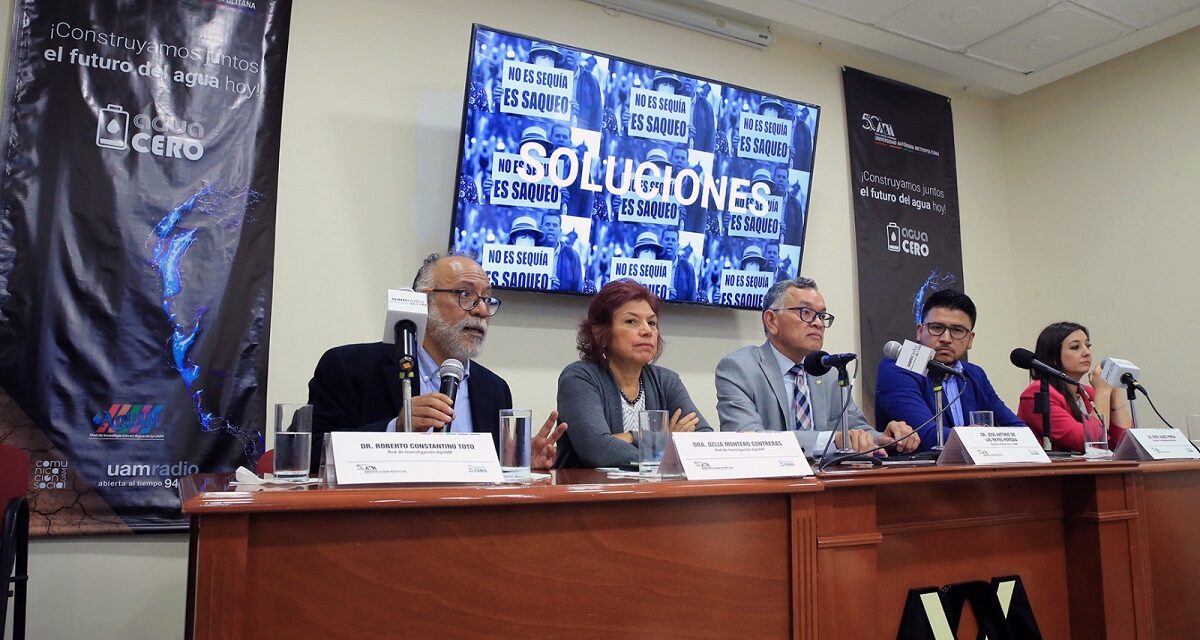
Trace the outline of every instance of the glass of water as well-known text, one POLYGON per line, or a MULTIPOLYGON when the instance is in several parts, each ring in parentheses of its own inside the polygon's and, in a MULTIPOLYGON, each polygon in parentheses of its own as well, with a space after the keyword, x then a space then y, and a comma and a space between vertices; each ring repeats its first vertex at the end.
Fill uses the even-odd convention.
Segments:
POLYGON ((983 410, 979 411, 969 411, 969 422, 970 426, 979 427, 985 427, 989 428, 994 426, 994 415, 992 411, 988 410, 983 410))
POLYGON ((308 481, 312 436, 312 406, 305 404, 277 404, 275 413, 274 450, 274 476, 276 480, 308 481))
POLYGON ((639 472, 643 475, 652 475, 657 474, 670 437, 668 414, 667 410, 643 410, 638 413, 638 430, 639 472))
POLYGON ((1092 418, 1085 421, 1082 426, 1084 438, 1084 458, 1090 460, 1103 460, 1112 458, 1106 432, 1102 423, 1098 420, 1092 418))
POLYGON ((499 412, 499 459, 502 472, 510 476, 526 477, 531 475, 531 465, 532 411, 527 409, 506 409, 499 412))
POLYGON ((1186 417, 1186 425, 1188 438, 1194 442, 1200 441, 1200 414, 1188 414, 1186 417))

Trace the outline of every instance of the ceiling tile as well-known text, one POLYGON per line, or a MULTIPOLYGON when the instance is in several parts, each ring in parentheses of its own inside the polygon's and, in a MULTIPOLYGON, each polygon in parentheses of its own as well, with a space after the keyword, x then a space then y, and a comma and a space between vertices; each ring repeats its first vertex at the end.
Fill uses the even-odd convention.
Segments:
MULTIPOLYGON (((949 48, 974 36, 965 33, 974 26, 955 28, 932 23, 941 10, 973 6, 962 0, 656 0, 660 2, 706 3, 757 16, 774 25, 780 34, 825 45, 856 57, 865 49, 893 63, 897 60, 932 71, 941 82, 957 83, 991 97, 1022 94, 1175 35, 1200 26, 1200 0, 1045 0, 1050 7, 962 50, 949 48), (924 26, 910 12, 931 17, 924 26), (1154 23, 1135 30, 1133 24, 1154 23), (948 36, 935 33, 950 30, 948 36)), ((1017 4, 1024 10, 1026 0, 976 0, 976 5, 987 9, 978 19, 992 25, 1003 22, 1017 4)))
POLYGON ((1001 2, 982 0, 918 0, 881 21, 878 27, 951 51, 963 51, 968 47, 1045 10, 1052 2, 1045 0, 1008 0, 1001 2))
POLYGON ((1153 25, 1200 5, 1200 0, 1073 0, 1078 4, 1096 11, 1139 29, 1153 25))
POLYGON ((799 3, 810 6, 863 23, 874 24, 886 17, 912 3, 914 0, 793 0, 799 3))
POLYGON ((1069 3, 1061 3, 1040 14, 970 47, 967 52, 968 56, 1023 73, 1029 73, 1048 67, 1116 39, 1129 30, 1125 26, 1069 3))

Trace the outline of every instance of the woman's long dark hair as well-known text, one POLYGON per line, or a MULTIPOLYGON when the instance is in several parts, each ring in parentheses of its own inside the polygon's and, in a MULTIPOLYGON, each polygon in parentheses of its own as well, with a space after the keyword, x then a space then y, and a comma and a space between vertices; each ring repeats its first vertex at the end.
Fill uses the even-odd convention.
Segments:
MULTIPOLYGON (((1066 338, 1074 332, 1081 330, 1090 338, 1090 334, 1087 328, 1079 324, 1071 322, 1057 322, 1044 328, 1037 339, 1034 355, 1040 361, 1058 370, 1063 371, 1061 355, 1063 344, 1066 338)), ((1077 403, 1069 401, 1072 397, 1066 382, 1050 377, 1049 384, 1060 392, 1068 401, 1068 407, 1073 417, 1080 422, 1084 422, 1084 417, 1077 403)), ((1042 378, 1036 371, 1032 371, 1032 377, 1038 381, 1042 378)))

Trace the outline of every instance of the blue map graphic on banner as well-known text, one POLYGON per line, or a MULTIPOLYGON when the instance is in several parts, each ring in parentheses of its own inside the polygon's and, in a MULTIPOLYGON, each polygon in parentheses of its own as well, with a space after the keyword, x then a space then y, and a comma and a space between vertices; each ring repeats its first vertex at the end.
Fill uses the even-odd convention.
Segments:
POLYGON ((152 258, 149 262, 156 270, 162 285, 162 307, 172 327, 172 334, 169 341, 171 363, 188 389, 194 411, 204 431, 222 430, 235 436, 244 444, 248 456, 255 458, 263 445, 261 432, 247 433, 229 420, 204 409, 202 399, 204 389, 195 385, 201 374, 201 366, 188 357, 189 352, 201 334, 203 318, 208 306, 200 305, 196 308, 190 326, 179 319, 176 310, 176 298, 184 291, 183 260, 199 232, 197 228, 180 226, 190 216, 209 216, 225 229, 234 230, 241 225, 246 211, 259 201, 262 195, 250 189, 222 192, 211 185, 207 185, 169 212, 155 227, 150 239, 153 243, 152 258))

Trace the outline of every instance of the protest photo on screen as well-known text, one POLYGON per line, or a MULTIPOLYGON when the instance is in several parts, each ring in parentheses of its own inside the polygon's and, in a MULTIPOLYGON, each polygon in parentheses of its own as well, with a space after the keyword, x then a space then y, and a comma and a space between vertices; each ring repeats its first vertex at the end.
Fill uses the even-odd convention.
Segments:
POLYGON ((740 87, 735 78, 722 82, 537 38, 474 25, 467 71, 450 249, 477 258, 495 288, 591 295, 612 279, 633 278, 667 301, 757 310, 773 281, 800 273, 820 107, 740 87))

